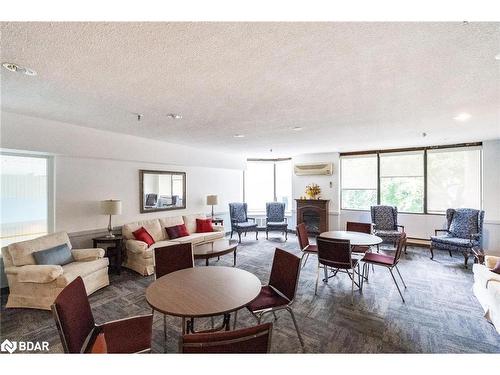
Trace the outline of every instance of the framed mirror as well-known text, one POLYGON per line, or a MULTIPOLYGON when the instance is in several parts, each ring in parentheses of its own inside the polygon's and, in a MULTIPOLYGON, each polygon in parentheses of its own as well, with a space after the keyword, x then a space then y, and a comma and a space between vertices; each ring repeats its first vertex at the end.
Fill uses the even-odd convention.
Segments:
POLYGON ((186 209, 186 172, 140 170, 140 212, 143 213, 181 209, 186 209))

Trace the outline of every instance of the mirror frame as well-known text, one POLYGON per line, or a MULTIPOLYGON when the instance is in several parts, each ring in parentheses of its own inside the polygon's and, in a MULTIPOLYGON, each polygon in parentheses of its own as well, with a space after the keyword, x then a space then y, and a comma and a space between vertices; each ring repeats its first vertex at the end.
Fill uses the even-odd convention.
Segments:
POLYGON ((172 171, 147 170, 146 170, 139 170, 140 200, 139 199, 140 205, 140 213, 147 213, 163 211, 177 210, 182 209, 186 209, 186 172, 172 171), (183 175, 183 205, 178 207, 164 208, 145 209, 144 204, 144 174, 162 174, 179 175, 183 175))

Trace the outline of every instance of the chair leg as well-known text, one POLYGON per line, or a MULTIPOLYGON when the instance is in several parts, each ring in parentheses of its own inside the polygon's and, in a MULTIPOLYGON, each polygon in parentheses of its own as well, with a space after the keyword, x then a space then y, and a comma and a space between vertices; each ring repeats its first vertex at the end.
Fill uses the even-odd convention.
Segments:
POLYGON ((258 240, 258 230, 254 231, 256 232, 256 240, 258 240))
POLYGON ((379 244, 377 244, 377 252, 378 254, 380 249, 379 248, 379 244))
POLYGON ((304 264, 303 262, 302 268, 304 268, 306 264, 309 257, 309 253, 304 253, 302 257, 303 259, 305 256, 304 264))
POLYGON ((278 318, 275 312, 276 311, 272 311, 275 321, 279 319, 278 318))
MULTIPOLYGON (((354 296, 353 298, 354 292, 354 283, 355 285, 354 278, 354 271, 353 269, 353 274, 351 278, 351 305, 355 304, 354 303, 354 296)), ((347 271, 349 275, 349 270, 347 270, 347 271)))
POLYGON ((389 268, 390 273, 396 286, 401 298, 403 302, 404 304, 405 302, 404 298, 403 296, 396 279, 393 274, 393 272, 391 268, 389 268))
POLYGON ((231 240, 233 235, 233 230, 231 230, 230 237, 231 240))
POLYGON ((285 231, 285 241, 287 241, 287 237, 288 233, 286 229, 285 231))
POLYGON ((430 246, 431 258, 429 259, 433 260, 434 255, 432 243, 430 246))
POLYGON ((324 268, 324 272, 325 282, 328 283, 328 267, 326 266, 322 267, 324 268))
POLYGON ((238 232, 239 242, 240 244, 241 242, 241 232, 238 232))
POLYGON ((302 348, 304 348, 304 343, 297 324, 293 311, 290 307, 287 307, 287 312, 288 310, 292 318, 297 334, 302 348))
POLYGON ((266 240, 268 240, 268 231, 266 228, 266 240))
POLYGON ((450 249, 449 252, 450 257, 452 257, 452 253, 450 249))
POLYGON ((398 268, 396 264, 395 268, 406 290, 407 287, 404 281, 398 268))
POLYGON ((464 252, 464 266, 467 270, 468 266, 468 253, 464 252))
POLYGON ((315 288, 315 295, 317 295, 318 282, 319 280, 320 266, 318 262, 317 273, 315 288))
POLYGON ((405 248, 404 253, 407 254, 407 245, 405 245, 405 248))
POLYGON ((236 328, 238 314, 238 310, 237 309, 234 313, 234 319, 233 326, 233 330, 237 329, 236 328))

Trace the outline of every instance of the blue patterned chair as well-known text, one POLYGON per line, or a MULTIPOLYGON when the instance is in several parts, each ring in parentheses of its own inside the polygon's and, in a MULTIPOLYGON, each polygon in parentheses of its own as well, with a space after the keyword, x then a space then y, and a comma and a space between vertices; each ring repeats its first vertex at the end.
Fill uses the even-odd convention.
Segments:
MULTIPOLYGON (((392 206, 378 205, 376 206, 371 206, 371 216, 373 228, 373 234, 380 237, 386 243, 393 243, 395 247, 402 233, 406 232, 403 225, 397 225, 397 218, 398 214, 397 207, 392 206), (401 228, 402 232, 397 229, 401 228)), ((377 252, 379 249, 379 245, 377 245, 377 252)), ((405 254, 406 252, 406 246, 405 248, 405 254)))
POLYGON ((447 209, 446 213, 447 223, 447 229, 439 229, 435 230, 435 236, 431 236, 431 244, 430 248, 432 260, 434 256, 433 250, 447 250, 452 257, 452 251, 458 251, 462 253, 464 257, 464 265, 467 269, 468 256, 474 254, 473 250, 482 250, 482 237, 483 229, 484 211, 475 209, 463 208, 457 209, 447 209), (444 232, 444 235, 438 235, 439 232, 444 232))
POLYGON ((255 218, 249 218, 247 215, 247 203, 229 203, 229 207, 231 223, 231 232, 230 239, 235 231, 238 235, 239 239, 239 243, 241 243, 241 233, 245 233, 255 231, 256 233, 256 241, 258 238, 258 232, 257 223, 255 222, 255 218))
POLYGON ((288 226, 287 219, 285 216, 285 203, 275 202, 266 203, 266 239, 268 239, 268 232, 273 230, 282 232, 285 236, 285 242, 287 239, 287 232, 288 226))

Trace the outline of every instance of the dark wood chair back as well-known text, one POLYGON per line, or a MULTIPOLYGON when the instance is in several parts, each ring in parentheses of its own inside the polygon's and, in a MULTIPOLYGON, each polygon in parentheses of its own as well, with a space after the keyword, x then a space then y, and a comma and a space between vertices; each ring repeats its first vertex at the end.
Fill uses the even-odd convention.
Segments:
POLYGON ((298 238, 299 245, 301 250, 303 250, 309 246, 309 243, 307 229, 305 223, 300 224, 296 226, 296 231, 298 238))
POLYGON ((397 243, 396 252, 394 258, 394 263, 392 264, 397 264, 402 253, 405 248, 407 240, 407 236, 405 232, 402 232, 399 238, 397 243))
POLYGON ((59 294, 51 307, 61 339, 65 353, 80 353, 90 335, 95 327, 95 323, 83 281, 81 277, 78 277, 65 287, 59 294))
POLYGON ((276 248, 269 280, 269 286, 275 289, 285 296, 290 301, 294 300, 299 277, 301 259, 293 254, 281 249, 276 248))
POLYGON ((362 233, 371 234, 371 225, 370 223, 350 222, 346 222, 346 229, 347 231, 358 232, 362 233))
POLYGON ((156 248, 154 249, 155 255, 155 277, 157 279, 167 274, 180 270, 193 267, 194 265, 192 246, 189 242, 185 244, 179 244, 156 248))
POLYGON ((267 323, 262 325, 231 331, 227 331, 211 333, 188 334, 182 336, 180 340, 180 352, 185 353, 219 353, 223 354, 236 353, 252 353, 256 354, 269 353, 272 334, 272 323, 267 323))
POLYGON ((320 237, 317 237, 318 257, 319 263, 328 266, 335 268, 346 269, 352 269, 352 258, 350 242, 349 240, 332 239, 320 237))

